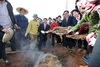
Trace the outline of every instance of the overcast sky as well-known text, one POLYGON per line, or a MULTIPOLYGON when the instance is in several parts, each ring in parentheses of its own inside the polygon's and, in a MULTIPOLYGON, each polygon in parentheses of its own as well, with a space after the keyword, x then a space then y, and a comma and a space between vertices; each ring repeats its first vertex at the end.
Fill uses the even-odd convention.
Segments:
POLYGON ((37 15, 41 18, 45 18, 46 16, 46 18, 51 17, 55 18, 56 16, 61 15, 62 15, 63 11, 66 10, 67 7, 66 6, 67 3, 66 2, 68 1, 64 0, 9 0, 9 3, 10 1, 14 9, 14 14, 19 14, 16 12, 16 8, 18 7, 22 7, 26 8, 29 12, 26 16, 29 18, 27 19, 32 19, 33 14, 39 14, 37 15))

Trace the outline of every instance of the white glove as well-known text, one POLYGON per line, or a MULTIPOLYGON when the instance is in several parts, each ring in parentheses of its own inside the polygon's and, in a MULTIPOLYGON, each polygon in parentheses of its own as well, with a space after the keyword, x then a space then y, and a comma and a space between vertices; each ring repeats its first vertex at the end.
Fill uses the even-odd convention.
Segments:
POLYGON ((25 37, 27 37, 27 33, 25 33, 25 37))
POLYGON ((45 34, 45 31, 41 30, 41 33, 44 34, 45 34))
POLYGON ((47 33, 49 33, 49 31, 44 32, 47 33))
POLYGON ((93 31, 92 33, 91 33, 86 36, 86 40, 88 43, 89 44, 90 43, 90 39, 93 37, 94 33, 93 31))
POLYGON ((99 19, 100 17, 100 5, 96 8, 98 8, 97 11, 98 15, 99 13, 99 19))
POLYGON ((80 32, 76 32, 75 35, 78 35, 79 33, 80 32))
POLYGON ((98 26, 99 28, 100 25, 100 21, 99 19, 98 26))
POLYGON ((68 29, 69 31, 72 27, 73 26, 68 26, 68 29))
POLYGON ((92 37, 89 41, 90 41, 89 45, 94 46, 95 44, 96 38, 92 37))

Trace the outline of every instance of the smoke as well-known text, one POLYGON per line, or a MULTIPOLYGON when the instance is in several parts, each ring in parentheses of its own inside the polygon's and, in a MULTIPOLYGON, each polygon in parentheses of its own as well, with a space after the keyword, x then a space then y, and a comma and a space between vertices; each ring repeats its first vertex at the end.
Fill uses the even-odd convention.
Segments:
POLYGON ((26 60, 24 66, 22 67, 34 67, 34 66, 36 63, 40 58, 40 57, 44 55, 44 53, 43 52, 35 51, 30 51, 26 53, 25 56, 26 60))
MULTIPOLYGON (((25 45, 22 45, 21 47, 21 51, 24 52, 34 51, 38 51, 37 44, 37 40, 32 41, 34 42, 29 43, 29 41, 25 42, 24 43, 25 45)), ((23 44, 23 41, 22 43, 23 44)))
POLYGON ((29 52, 25 55, 27 59, 26 59, 25 63, 26 62, 23 67, 62 67, 61 63, 60 62, 57 57, 57 56, 54 55, 50 53, 45 53, 37 51, 33 52, 29 52))
MULTIPOLYGON (((22 66, 23 67, 62 67, 62 66, 58 60, 58 58, 54 55, 50 53, 46 53, 39 51, 38 52, 37 44, 37 40, 34 41, 27 45, 23 46, 22 47, 22 52, 24 56, 25 60, 22 66)), ((46 44, 49 44, 42 49, 50 48, 50 47, 49 43, 46 44)), ((46 41, 48 42, 50 41, 46 41)))
MULTIPOLYGON (((22 45, 21 48, 22 51, 32 51, 30 50, 38 51, 39 38, 37 38, 37 39, 30 43, 29 44, 29 39, 28 39, 25 41, 26 40, 22 41, 23 42, 21 43, 26 45, 22 45)), ((47 35, 47 40, 45 46, 44 44, 40 44, 42 45, 42 49, 45 49, 52 48, 51 42, 52 43, 50 35, 48 37, 47 35)))
POLYGON ((22 51, 21 51, 24 56, 24 58, 26 58, 25 62, 22 67, 34 67, 35 62, 36 62, 41 55, 45 55, 43 54, 45 53, 38 51, 37 44, 37 40, 34 41, 26 45, 22 46, 22 51))

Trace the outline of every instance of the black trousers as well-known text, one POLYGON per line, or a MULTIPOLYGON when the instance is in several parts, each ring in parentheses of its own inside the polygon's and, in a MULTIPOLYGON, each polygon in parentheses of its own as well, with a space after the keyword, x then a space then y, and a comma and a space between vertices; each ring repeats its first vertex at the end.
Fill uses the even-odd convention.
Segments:
POLYGON ((83 49, 87 50, 87 48, 88 44, 86 40, 83 40, 79 39, 78 42, 78 48, 82 48, 82 45, 84 45, 83 49))
POLYGON ((57 43, 61 43, 61 39, 59 35, 56 35, 56 37, 57 43))
POLYGON ((4 60, 8 59, 7 58, 7 56, 5 50, 5 43, 1 43, 0 41, 0 58, 2 58, 4 60))
POLYGON ((2 58, 4 60, 8 59, 7 58, 7 56, 5 50, 5 44, 7 44, 2 42, 2 38, 4 34, 4 33, 0 31, 0 60, 2 58))
POLYGON ((74 39, 68 38, 67 39, 66 35, 63 35, 63 41, 62 42, 64 47, 65 47, 69 46, 67 47, 72 48, 75 44, 75 43, 74 39))
POLYGON ((10 46, 12 51, 16 51, 17 49, 17 47, 15 39, 15 32, 14 34, 10 41, 10 46))
POLYGON ((53 34, 51 35, 52 37, 52 45, 54 48, 55 42, 56 34, 51 33, 53 34))
POLYGON ((40 33, 39 37, 40 41, 39 39, 38 49, 41 50, 43 45, 45 47, 46 46, 47 36, 48 35, 43 34, 42 36, 40 33))
POLYGON ((52 44, 53 48, 55 45, 55 41, 56 39, 57 43, 61 43, 61 39, 60 36, 52 33, 51 35, 52 37, 52 44))

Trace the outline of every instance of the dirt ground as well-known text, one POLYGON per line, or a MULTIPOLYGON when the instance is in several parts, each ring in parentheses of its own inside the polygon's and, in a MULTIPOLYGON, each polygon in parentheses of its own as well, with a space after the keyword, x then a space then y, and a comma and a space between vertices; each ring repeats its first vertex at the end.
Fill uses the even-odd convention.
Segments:
MULTIPOLYGON (((50 52, 48 53, 52 53, 57 56, 61 63, 63 67, 84 67, 88 64, 84 63, 83 58, 84 55, 81 53, 77 53, 75 48, 71 49, 60 46, 56 46, 54 47, 42 50, 42 52, 46 53, 50 52), (81 65, 83 66, 80 66, 81 65)), ((26 66, 24 65, 28 62, 26 62, 26 58, 23 53, 19 52, 19 53, 8 54, 9 61, 10 59, 12 63, 10 66, 5 65, 3 61, 0 61, 0 67, 32 67, 30 66, 26 66)))

